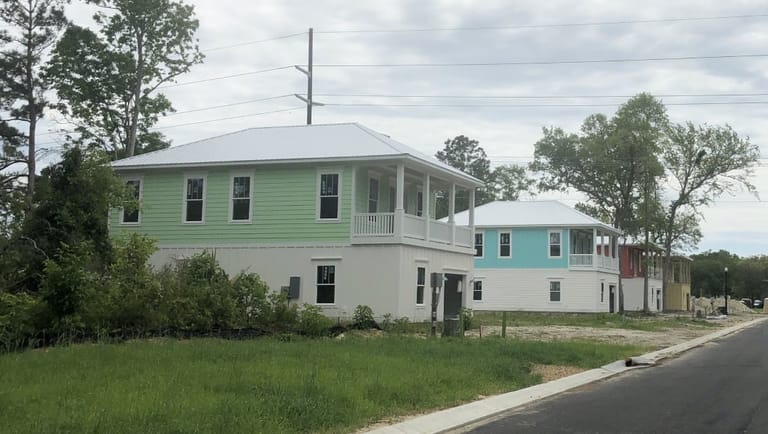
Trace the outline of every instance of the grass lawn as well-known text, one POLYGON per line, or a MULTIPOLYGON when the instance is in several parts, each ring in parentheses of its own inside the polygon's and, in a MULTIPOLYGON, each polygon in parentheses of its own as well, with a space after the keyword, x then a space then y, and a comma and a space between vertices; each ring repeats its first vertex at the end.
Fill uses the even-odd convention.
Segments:
MULTIPOLYGON (((595 314, 587 313, 581 314, 567 313, 507 312, 507 323, 508 327, 521 326, 532 326, 553 325, 576 326, 602 328, 622 328, 645 331, 660 331, 666 329, 684 327, 716 327, 718 325, 701 320, 694 320, 684 314, 679 317, 668 317, 648 316, 637 314, 627 314, 624 318, 619 314, 599 313, 595 314)), ((502 325, 502 312, 475 312, 471 328, 477 328, 481 325, 502 325)))
POLYGON ((0 419, 3 433, 30 432, 130 432, 175 433, 206 432, 348 432, 386 418, 452 406, 475 399, 479 395, 492 395, 533 385, 541 380, 529 372, 532 364, 555 364, 590 368, 645 351, 639 347, 573 342, 539 342, 493 339, 425 339, 413 337, 388 336, 377 338, 348 337, 342 340, 268 339, 229 341, 212 339, 136 341, 122 344, 81 345, 0 355, 0 419))

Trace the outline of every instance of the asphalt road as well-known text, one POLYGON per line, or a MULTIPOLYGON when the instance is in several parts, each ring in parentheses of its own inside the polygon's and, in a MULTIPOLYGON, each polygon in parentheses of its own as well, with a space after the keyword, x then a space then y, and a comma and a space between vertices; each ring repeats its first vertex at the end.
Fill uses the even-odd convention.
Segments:
POLYGON ((768 321, 690 351, 679 357, 649 368, 639 369, 538 402, 497 417, 483 425, 475 425, 468 430, 477 433, 768 433, 768 321))

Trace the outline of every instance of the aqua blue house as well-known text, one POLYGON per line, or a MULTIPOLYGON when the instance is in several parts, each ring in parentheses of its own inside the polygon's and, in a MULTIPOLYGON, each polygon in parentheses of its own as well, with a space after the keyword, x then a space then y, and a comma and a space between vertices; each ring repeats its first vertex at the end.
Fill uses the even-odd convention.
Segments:
MULTIPOLYGON (((472 305, 475 310, 508 311, 610 312, 618 308, 618 281, 619 271, 618 238, 620 231, 557 201, 499 202, 486 204, 475 209, 475 245, 474 276, 472 284, 472 305)), ((468 212, 455 215, 457 225, 468 221, 468 212)))

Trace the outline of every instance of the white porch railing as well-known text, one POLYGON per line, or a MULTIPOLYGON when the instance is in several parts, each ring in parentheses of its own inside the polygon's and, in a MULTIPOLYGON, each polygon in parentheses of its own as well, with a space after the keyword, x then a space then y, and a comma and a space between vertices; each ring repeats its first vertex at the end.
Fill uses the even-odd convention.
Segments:
POLYGON ((394 235, 394 213, 366 213, 354 215, 353 232, 355 235, 369 237, 384 237, 394 235))
POLYGON ((401 225, 397 225, 397 213, 362 213, 353 215, 352 226, 352 239, 362 243, 371 242, 385 242, 386 238, 392 238, 393 242, 397 242, 400 237, 468 248, 473 248, 473 232, 471 228, 432 220, 429 221, 429 236, 427 236, 427 222, 425 218, 407 214, 402 214, 401 225))
POLYGON ((593 254, 570 254, 569 259, 569 266, 574 267, 593 267, 593 254))
POLYGON ((464 226, 456 226, 455 230, 456 234, 455 243, 458 245, 465 247, 474 247, 473 232, 471 228, 464 226))
POLYGON ((618 258, 608 257, 609 256, 598 255, 598 267, 607 269, 612 270, 618 270, 618 258))

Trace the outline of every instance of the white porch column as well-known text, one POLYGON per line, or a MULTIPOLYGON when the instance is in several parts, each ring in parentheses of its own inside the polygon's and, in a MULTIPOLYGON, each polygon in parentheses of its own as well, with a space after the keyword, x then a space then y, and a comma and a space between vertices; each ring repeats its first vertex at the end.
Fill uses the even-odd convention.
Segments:
POLYGON ((425 241, 429 241, 430 237, 430 219, 431 209, 430 202, 431 204, 430 195, 431 188, 430 183, 430 176, 428 173, 424 175, 422 200, 423 214, 425 221, 425 241))
POLYGON ((592 263, 593 268, 597 268, 599 259, 600 259, 598 253, 598 232, 596 228, 593 228, 593 259, 592 257, 593 265, 592 263))
MULTIPOLYGON (((473 186, 469 191, 469 208, 468 219, 468 223, 474 234, 475 216, 475 189, 473 186)), ((472 241, 474 244, 474 237, 472 241)))
POLYGON ((455 233, 456 235, 455 226, 455 210, 456 188, 456 184, 452 182, 450 186, 449 208, 449 212, 448 221, 451 226, 451 245, 455 245, 455 233))
POLYGON ((404 163, 397 164, 396 192, 395 190, 396 204, 394 214, 394 234, 396 237, 400 237, 403 231, 404 217, 405 212, 404 207, 405 173, 404 163))

